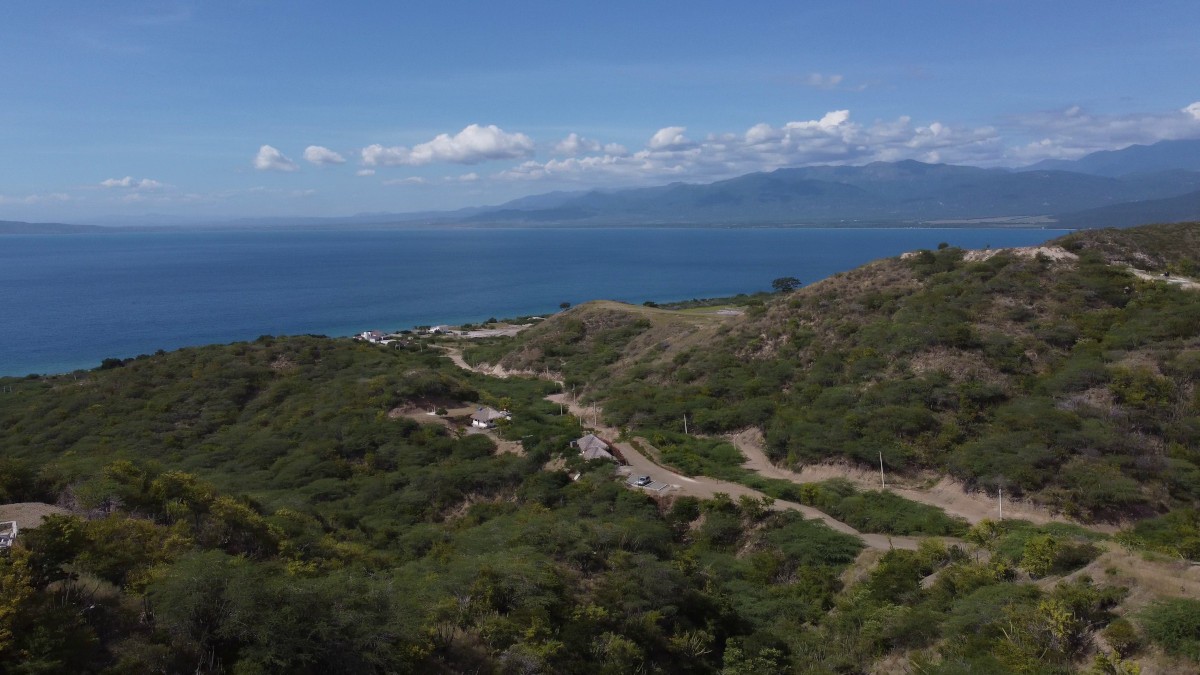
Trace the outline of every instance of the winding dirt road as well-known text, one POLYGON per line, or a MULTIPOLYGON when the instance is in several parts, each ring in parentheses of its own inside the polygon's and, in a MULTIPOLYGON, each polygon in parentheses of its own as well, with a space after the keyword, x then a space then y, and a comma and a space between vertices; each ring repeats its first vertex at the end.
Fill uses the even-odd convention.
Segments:
MULTIPOLYGON (((862 489, 880 489, 880 477, 877 473, 840 464, 819 464, 806 466, 799 472, 776 466, 765 454, 761 433, 756 430, 748 430, 727 437, 747 459, 743 466, 769 478, 776 478, 799 483, 817 482, 834 478, 847 479, 862 489)), ((940 477, 930 476, 928 482, 934 482, 931 488, 916 488, 905 484, 905 479, 897 476, 888 476, 886 490, 912 501, 940 508, 950 515, 960 517, 972 524, 988 519, 1000 519, 999 502, 986 495, 967 491, 961 483, 947 476, 940 477)), ((1120 527, 1110 524, 1082 524, 1055 514, 1044 508, 1025 502, 1005 499, 1003 517, 1025 520, 1039 525, 1054 522, 1067 523, 1108 534, 1117 532, 1120 527)))
MULTIPOLYGON (((741 484, 700 476, 691 477, 680 474, 653 461, 629 442, 615 442, 616 447, 621 451, 634 474, 651 476, 656 480, 671 484, 673 492, 705 499, 713 498, 717 493, 723 493, 736 500, 742 496, 764 499, 766 494, 741 484)), ((817 509, 791 501, 775 499, 771 508, 775 510, 797 510, 806 518, 820 520, 834 530, 858 537, 869 547, 885 550, 894 548, 916 550, 920 538, 886 535, 860 532, 851 526, 817 509)), ((594 414, 591 408, 581 406, 569 400, 570 394, 554 394, 546 399, 567 406, 571 413, 583 420, 594 414)), ((594 423, 591 427, 607 438, 615 438, 620 434, 617 429, 594 423)), ((644 448, 654 448, 646 439, 638 437, 635 441, 644 448)))
MULTIPOLYGON (((758 430, 748 430, 725 437, 747 458, 742 467, 758 472, 765 477, 786 480, 799 484, 817 482, 834 478, 844 478, 863 489, 879 489, 879 475, 859 468, 837 464, 816 464, 794 471, 775 465, 766 455, 762 436, 758 430)), ((972 524, 1000 517, 998 502, 983 494, 965 491, 961 483, 949 477, 930 477, 936 481, 930 488, 916 488, 899 477, 889 477, 886 489, 906 499, 939 508, 972 524)), ((628 442, 615 443, 625 456, 634 473, 653 477, 670 484, 676 493, 709 499, 719 492, 737 498, 743 495, 763 498, 763 493, 743 485, 702 476, 687 477, 656 463, 628 442)), ((861 532, 817 509, 785 500, 776 500, 773 508, 797 510, 807 517, 820 519, 835 530, 858 536, 872 548, 914 548, 921 538, 888 536, 861 532)), ((1118 532, 1119 526, 1110 524, 1081 524, 1029 503, 1005 500, 1003 516, 1041 524, 1056 522, 1069 523, 1107 534, 1118 532)), ((460 349, 446 346, 447 355, 458 367, 491 376, 506 377, 517 375, 548 378, 548 374, 528 372, 515 373, 499 367, 473 367, 464 361, 460 349)), ((581 406, 571 401, 568 394, 548 395, 547 400, 565 405, 581 420, 597 421, 597 412, 592 406, 581 406)), ((610 439, 620 435, 617 429, 594 423, 589 426, 610 439)), ((653 449, 652 444, 638 437, 639 446, 653 449)))
MULTIPOLYGON (((623 453, 634 474, 651 476, 656 480, 670 484, 674 493, 708 499, 722 492, 735 499, 744 496, 763 498, 767 495, 744 485, 702 476, 688 477, 658 464, 629 442, 615 442, 616 446, 623 453)), ((799 473, 778 467, 771 463, 762 449, 761 437, 744 432, 729 438, 748 460, 742 465, 766 476, 800 483, 817 481, 835 477, 848 478, 862 487, 874 489, 878 485, 863 472, 852 468, 829 465, 810 467, 799 473)), ((994 505, 985 498, 964 492, 947 478, 930 490, 888 487, 902 497, 944 509, 948 514, 960 516, 973 524, 991 516, 994 505)), ((771 507, 777 510, 796 510, 808 518, 819 519, 834 530, 859 537, 869 547, 885 550, 896 548, 914 550, 922 538, 860 532, 851 526, 815 508, 794 502, 776 499, 771 507)), ((473 367, 464 360, 460 348, 444 346, 447 355, 459 368, 492 376, 505 377, 519 375, 548 378, 546 374, 529 372, 515 373, 499 367, 473 367)), ((561 404, 582 421, 589 420, 597 421, 597 410, 591 406, 583 406, 572 400, 568 393, 549 395, 546 400, 561 404)), ((1040 523, 1048 522, 1053 519, 1050 515, 1027 507, 1009 506, 1006 502, 1005 513, 1040 523)), ((619 430, 594 422, 589 427, 608 439, 620 436, 619 430)), ((636 438, 638 444, 653 451, 653 447, 645 438, 636 438)))

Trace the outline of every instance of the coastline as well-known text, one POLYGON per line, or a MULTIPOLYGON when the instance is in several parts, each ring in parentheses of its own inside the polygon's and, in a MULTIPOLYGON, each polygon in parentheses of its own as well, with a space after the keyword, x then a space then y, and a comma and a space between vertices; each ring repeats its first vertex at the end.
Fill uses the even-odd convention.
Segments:
POLYGON ((947 241, 964 248, 1027 246, 1068 233, 1064 230, 988 228, 855 229, 823 228, 637 228, 617 229, 418 229, 389 231, 219 232, 125 233, 71 236, 13 235, 0 250, 0 283, 13 291, 0 298, 0 314, 10 318, 10 330, 0 335, 0 375, 13 377, 91 369, 107 358, 128 358, 153 351, 252 340, 261 335, 319 334, 342 338, 370 329, 393 330, 422 325, 477 323, 490 318, 553 314, 562 302, 574 304, 601 298, 636 304, 729 296, 768 289, 771 278, 793 276, 808 284, 873 260, 947 241))

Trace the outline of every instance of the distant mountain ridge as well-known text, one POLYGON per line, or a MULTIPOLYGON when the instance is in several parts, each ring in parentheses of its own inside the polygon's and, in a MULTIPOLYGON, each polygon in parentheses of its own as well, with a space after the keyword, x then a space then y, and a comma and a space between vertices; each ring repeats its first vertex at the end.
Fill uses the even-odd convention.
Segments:
POLYGON ((33 223, 21 221, 10 221, 0 220, 0 234, 68 234, 88 232, 102 232, 107 229, 100 226, 58 223, 33 223))
POLYGON ((482 210, 464 219, 471 224, 505 224, 624 225, 628 224, 699 225, 765 224, 854 225, 920 224, 937 221, 1023 216, 1057 216, 1119 205, 1171 198, 1200 189, 1200 171, 1177 169, 1138 173, 1119 178, 1071 171, 1037 169, 1020 171, 906 161, 877 162, 862 166, 823 166, 785 169, 751 174, 707 184, 677 183, 663 186, 582 194, 544 208, 525 208, 513 204, 482 210))
POLYGON ((579 225, 625 224, 696 225, 895 225, 977 221, 981 219, 1027 217, 1033 222, 1060 222, 1073 228, 1190 220, 1198 217, 1191 194, 1200 190, 1200 139, 1171 141, 1093 153, 1077 160, 1047 160, 1022 169, 985 168, 914 161, 876 162, 862 166, 815 166, 754 173, 707 184, 677 183, 663 186, 587 193, 572 197, 558 193, 540 209, 531 197, 481 211, 465 218, 470 224, 579 225))
POLYGON ((1147 173, 1173 169, 1200 171, 1200 139, 1163 141, 1150 145, 1132 145, 1119 150, 1094 152, 1076 160, 1044 160, 1026 168, 1026 170, 1053 170, 1070 171, 1102 176, 1117 177, 1138 173, 1147 173))
MULTIPOLYGON (((522 197, 496 206, 470 207, 456 210, 397 213, 365 213, 340 217, 279 217, 194 220, 188 227, 289 228, 450 226, 786 226, 909 226, 1006 222, 1008 226, 1058 224, 1081 228, 1190 220, 1200 216, 1195 206, 1200 185, 1200 139, 1170 141, 1093 153, 1077 160, 1047 160, 1021 169, 985 168, 914 161, 876 162, 861 166, 814 166, 753 173, 705 184, 683 183, 625 189, 553 192, 522 197)), ((179 220, 165 216, 161 226, 179 226, 179 220)), ((71 226, 54 225, 58 230, 30 230, 67 232, 71 226)), ((0 226, 0 233, 25 230, 0 226)))
POLYGON ((1101 228, 1106 227, 1128 227, 1149 223, 1174 223, 1194 221, 1200 221, 1200 190, 1181 195, 1159 199, 1124 203, 1058 216, 1058 222, 1067 227, 1101 228))

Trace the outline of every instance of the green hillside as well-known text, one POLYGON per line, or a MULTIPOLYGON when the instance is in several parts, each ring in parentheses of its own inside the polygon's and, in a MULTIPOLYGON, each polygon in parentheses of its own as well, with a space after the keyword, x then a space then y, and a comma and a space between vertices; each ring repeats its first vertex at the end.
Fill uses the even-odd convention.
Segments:
POLYGON ((571 309, 514 338, 467 348, 467 359, 566 374, 566 388, 603 403, 604 416, 629 430, 626 443, 653 443, 660 462, 694 475, 719 475, 836 515, 866 533, 904 533, 908 550, 881 535, 847 535, 801 515, 797 504, 753 496, 661 494, 629 488, 603 459, 585 463, 569 445, 584 424, 543 397, 560 389, 551 379, 485 377, 454 366, 436 344, 417 342, 398 348, 316 337, 272 338, 106 362, 96 370, 52 377, 0 378, 0 515, 62 512, 23 526, 14 546, 0 553, 0 671, 16 673, 943 673, 1190 672, 1200 666, 1200 587, 1197 481, 1197 293, 1161 279, 1193 270, 1195 229, 1150 228, 1069 237, 1047 255, 940 250, 879 262, 784 296, 746 299, 741 316, 595 303, 571 309), (757 426, 774 458, 794 465, 838 457, 868 463, 882 451, 890 472, 946 471, 982 488, 1003 484, 1085 520, 1122 518, 1121 528, 984 519, 971 526, 888 491, 859 491, 846 481, 799 484, 753 476, 721 433, 757 426), (514 419, 489 433, 472 433, 466 416, 482 404, 510 409, 514 419), (1117 260, 1138 261, 1149 280, 1122 270, 1117 260))
POLYGON ((680 432, 686 414, 694 431, 715 435, 758 426, 765 434, 768 454, 789 466, 842 458, 876 467, 880 453, 890 471, 929 469, 950 473, 972 486, 992 491, 1001 486, 1070 515, 1092 521, 1145 517, 1177 507, 1194 507, 1200 497, 1200 423, 1196 384, 1200 371, 1200 293, 1152 276, 1168 272, 1195 274, 1200 256, 1199 224, 1078 233, 1052 243, 1046 251, 963 251, 948 247, 873 263, 748 309, 743 318, 673 329, 668 314, 608 305, 579 307, 520 336, 514 342, 476 348, 467 357, 515 368, 562 370, 569 384, 602 403, 611 424, 680 432), (1151 278, 1138 278, 1125 265, 1134 264, 1151 278))

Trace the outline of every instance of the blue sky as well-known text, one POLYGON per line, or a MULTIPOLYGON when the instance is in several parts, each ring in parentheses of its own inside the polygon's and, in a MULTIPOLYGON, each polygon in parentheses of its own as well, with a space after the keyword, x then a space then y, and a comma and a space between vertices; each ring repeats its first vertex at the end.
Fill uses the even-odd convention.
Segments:
POLYGON ((802 2, 606 2, 584 9, 565 2, 354 3, 237 1, 79 2, 9 3, 0 17, 0 219, 85 221, 99 217, 171 214, 189 217, 320 215, 455 208, 550 191, 707 181, 786 166, 910 159, 990 166, 1020 166, 1051 157, 1074 158, 1093 151, 1200 134, 1200 2, 1014 1, 802 2))

